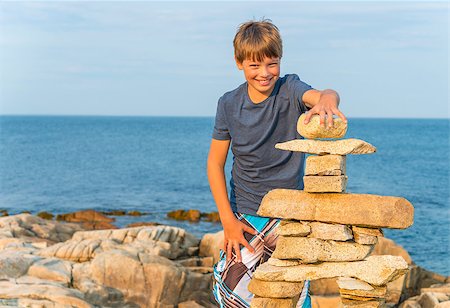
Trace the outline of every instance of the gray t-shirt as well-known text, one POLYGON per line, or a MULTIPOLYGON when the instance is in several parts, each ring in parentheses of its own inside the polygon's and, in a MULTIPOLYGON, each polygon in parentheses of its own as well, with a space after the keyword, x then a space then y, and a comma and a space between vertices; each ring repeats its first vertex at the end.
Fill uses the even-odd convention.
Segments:
POLYGON ((219 99, 217 109, 213 134, 213 139, 222 140, 231 140, 231 148, 233 155, 232 177, 230 181, 230 203, 234 212, 255 215, 263 197, 270 190, 278 188, 303 189, 304 157, 303 153, 279 150, 274 147, 276 143, 302 138, 296 130, 296 124, 300 115, 309 109, 302 103, 302 95, 312 87, 301 81, 297 75, 291 74, 278 79, 273 91, 267 99, 257 104, 252 103, 248 95, 246 82, 234 90, 226 93, 219 99))

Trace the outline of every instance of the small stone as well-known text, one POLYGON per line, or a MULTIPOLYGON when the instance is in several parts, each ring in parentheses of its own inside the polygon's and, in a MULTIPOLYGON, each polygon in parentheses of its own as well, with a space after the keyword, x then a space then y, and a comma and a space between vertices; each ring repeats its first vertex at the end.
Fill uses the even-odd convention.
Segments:
POLYGON ((348 139, 332 141, 304 140, 306 139, 297 139, 289 141, 275 144, 275 148, 283 150, 323 155, 328 154, 342 155, 355 154, 368 154, 376 152, 376 148, 372 145, 362 140, 356 139, 348 139))
POLYGON ((326 176, 345 175, 346 171, 346 156, 336 155, 325 155, 319 156, 315 155, 311 155, 306 158, 305 165, 305 176, 314 175, 326 176))
POLYGON ((289 236, 307 236, 311 231, 311 229, 308 223, 303 222, 286 220, 282 220, 276 230, 276 231, 278 235, 289 236))
MULTIPOLYGON (((378 298, 385 298, 387 290, 387 286, 376 286, 369 290, 354 289, 354 288, 355 287, 356 286, 352 285, 349 287, 353 288, 353 289, 349 289, 340 287, 339 291, 342 297, 345 298, 359 300, 366 300, 378 298)), ((364 283, 363 281, 359 281, 360 283, 364 283)))
POLYGON ((365 227, 405 229, 412 225, 414 209, 411 203, 404 198, 387 196, 382 196, 366 194, 310 193, 299 190, 287 189, 274 189, 265 195, 257 213, 260 216, 295 220, 316 221, 360 226, 365 227))
POLYGON ((377 243, 378 241, 378 237, 370 235, 357 233, 353 233, 354 239, 355 242, 360 244, 369 245, 373 245, 377 243))
POLYGON ((272 298, 254 297, 251 302, 250 305, 251 308, 275 308, 273 307, 280 308, 295 308, 298 301, 298 296, 294 298, 283 299, 277 298, 272 298))
POLYGON ((343 175, 338 176, 303 176, 304 184, 304 191, 307 192, 322 193, 331 192, 335 192, 340 193, 345 191, 347 185, 348 177, 343 175))
POLYGON ((346 299, 342 299, 343 308, 374 308, 383 307, 385 302, 384 300, 378 300, 362 301, 346 299))
POLYGON ((348 226, 340 224, 332 224, 316 222, 309 223, 311 229, 311 233, 307 237, 322 239, 325 240, 346 241, 351 240, 353 237, 351 229, 348 226))
POLYGON ((294 297, 300 294, 302 290, 304 282, 281 282, 273 281, 275 282, 264 281, 253 278, 250 282, 248 286, 248 290, 255 295, 259 297, 274 298, 289 298, 294 297))
POLYGON ((336 281, 340 289, 352 290, 356 290, 369 291, 374 290, 374 287, 367 283, 363 281, 357 279, 346 277, 341 277, 336 280, 336 281))
POLYGON ((307 114, 303 113, 299 118, 297 124, 297 130, 300 135, 308 139, 325 138, 343 138, 347 131, 347 123, 343 122, 341 118, 333 118, 333 125, 329 126, 327 119, 322 127, 320 124, 320 115, 313 115, 307 125, 304 122, 307 114))
POLYGON ((295 237, 287 237, 281 236, 278 239, 275 251, 273 253, 273 258, 284 259, 299 259, 304 263, 315 263, 319 261, 355 261, 362 260, 369 255, 372 249, 372 245, 362 245, 350 242, 344 242, 330 241, 313 238, 295 237))
POLYGON ((302 264, 303 263, 299 260, 283 260, 275 258, 273 256, 269 258, 267 262, 268 264, 280 267, 286 267, 298 265, 302 264))
POLYGON ((367 228, 355 226, 352 226, 352 231, 360 234, 370 235, 378 237, 381 236, 381 237, 383 236, 383 232, 381 229, 377 228, 367 228))

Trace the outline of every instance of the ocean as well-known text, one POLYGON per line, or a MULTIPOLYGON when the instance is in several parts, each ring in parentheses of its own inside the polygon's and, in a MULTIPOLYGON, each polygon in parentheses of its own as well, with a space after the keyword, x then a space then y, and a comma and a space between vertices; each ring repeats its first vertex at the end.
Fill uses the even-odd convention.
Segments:
MULTIPOLYGON (((27 210, 36 213, 44 210, 57 214, 86 209, 105 211, 118 209, 127 211, 136 210, 149 213, 141 217, 119 216, 115 223, 121 227, 136 221, 149 221, 182 227, 199 237, 206 233, 221 230, 221 224, 207 222, 193 223, 170 220, 166 216, 167 212, 176 209, 198 209, 204 212, 217 211, 210 192, 206 174, 206 162, 214 119, 210 117, 110 117, 88 116, 0 116, 0 208, 14 214, 27 210)), ((450 169, 449 138, 449 119, 370 119, 350 118, 347 137, 363 139, 377 147, 377 153, 368 155, 350 155, 347 160, 348 192, 398 196, 408 199, 415 207, 414 226, 405 230, 385 230, 385 236, 391 238, 408 250, 415 263, 429 270, 446 275, 450 274, 449 242, 450 230, 449 211, 450 207, 449 188, 450 169)), ((225 169, 229 180, 232 160, 230 155, 225 169)))

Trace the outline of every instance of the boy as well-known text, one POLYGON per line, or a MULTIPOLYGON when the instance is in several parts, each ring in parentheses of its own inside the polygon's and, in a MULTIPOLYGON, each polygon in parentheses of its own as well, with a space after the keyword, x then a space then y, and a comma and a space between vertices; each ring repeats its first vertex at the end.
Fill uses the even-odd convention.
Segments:
MULTIPOLYGON (((304 154, 278 150, 274 147, 276 143, 301 138, 296 131, 296 123, 300 115, 308 110, 305 124, 313 114, 320 114, 321 125, 333 125, 333 115, 337 115, 346 121, 345 117, 338 109, 339 95, 333 90, 318 91, 300 80, 297 75, 287 75, 280 78, 280 62, 282 55, 282 43, 278 28, 268 20, 258 22, 252 21, 241 24, 233 41, 236 63, 239 69, 243 71, 246 82, 234 90, 226 93, 219 99, 213 135, 208 158, 207 170, 211 191, 217 206, 224 231, 224 244, 221 259, 214 267, 214 295, 221 307, 249 307, 253 295, 247 290, 252 274, 258 265, 268 260, 275 246, 277 236, 274 230, 279 223, 278 219, 259 217, 256 213, 263 196, 269 191, 276 188, 303 189, 304 154), (232 172, 230 198, 228 198, 224 172, 224 167, 230 144, 234 155, 232 172)), ((308 291, 309 283, 306 282, 297 307, 311 307, 308 291)))

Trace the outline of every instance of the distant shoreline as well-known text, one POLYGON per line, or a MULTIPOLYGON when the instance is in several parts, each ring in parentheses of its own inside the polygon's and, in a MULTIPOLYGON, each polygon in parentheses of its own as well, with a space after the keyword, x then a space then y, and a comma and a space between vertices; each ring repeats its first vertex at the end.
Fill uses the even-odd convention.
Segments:
MULTIPOLYGON (((197 118, 204 118, 213 119, 215 115, 97 115, 85 114, 87 115, 79 114, 74 115, 66 114, 0 114, 0 118, 3 117, 37 117, 48 118, 52 117, 71 118, 80 117, 93 118, 97 117, 102 118, 167 118, 184 118, 188 119, 197 118)), ((450 121, 450 117, 429 118, 425 118, 393 117, 346 117, 350 120, 420 120, 418 121, 427 120, 437 120, 450 121)))

